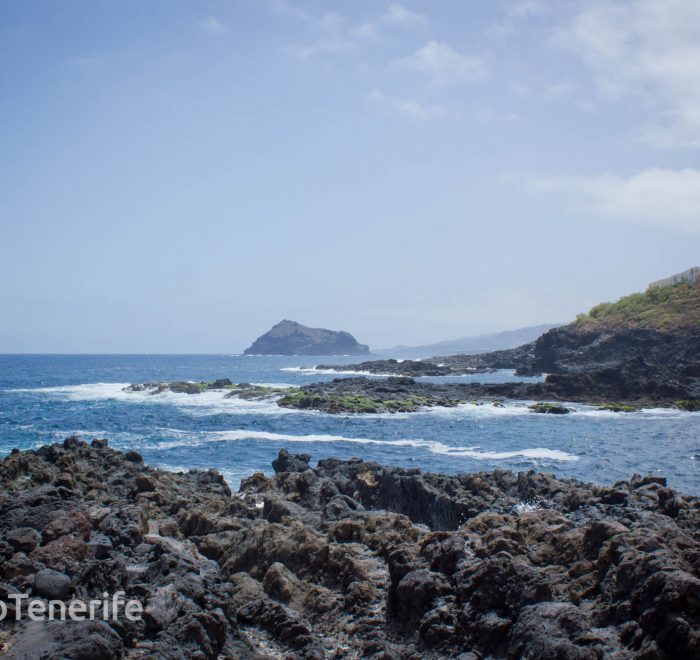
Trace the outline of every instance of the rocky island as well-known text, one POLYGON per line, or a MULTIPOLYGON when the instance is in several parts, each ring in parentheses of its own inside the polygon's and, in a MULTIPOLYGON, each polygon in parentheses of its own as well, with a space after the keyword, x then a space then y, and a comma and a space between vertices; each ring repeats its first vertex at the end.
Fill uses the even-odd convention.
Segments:
POLYGON ((28 452, 15 450, 0 463, 0 569, 3 593, 28 593, 32 599, 88 599, 121 590, 144 605, 142 620, 4 622, 0 639, 4 659, 73 658, 109 660, 121 658, 296 658, 312 660, 380 657, 411 659, 521 657, 552 660, 611 657, 649 659, 691 658, 700 655, 700 500, 669 489, 663 477, 634 475, 611 486, 597 486, 541 473, 495 471, 452 476, 388 467, 358 459, 325 459, 312 466, 308 455, 291 456, 283 449, 273 463, 274 475, 254 474, 234 494, 217 471, 166 472, 146 466, 138 453, 113 451, 105 440, 69 440, 28 452))
POLYGON ((244 353, 248 355, 358 355, 369 354, 369 347, 358 343, 356 339, 349 333, 344 331, 335 331, 318 328, 311 328, 289 320, 284 320, 274 326, 266 333, 257 339, 244 353))

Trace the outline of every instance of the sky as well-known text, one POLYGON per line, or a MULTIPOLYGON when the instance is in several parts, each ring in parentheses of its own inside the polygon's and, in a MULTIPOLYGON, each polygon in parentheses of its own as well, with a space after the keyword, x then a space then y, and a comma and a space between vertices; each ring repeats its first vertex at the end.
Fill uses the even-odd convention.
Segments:
POLYGON ((289 318, 308 325, 347 330, 372 347, 418 344, 550 322, 565 322, 598 303, 646 288, 648 282, 700 264, 700 3, 695 0, 549 0, 475 1, 153 0, 0 0, 0 352, 195 353, 239 352, 280 319, 289 318))

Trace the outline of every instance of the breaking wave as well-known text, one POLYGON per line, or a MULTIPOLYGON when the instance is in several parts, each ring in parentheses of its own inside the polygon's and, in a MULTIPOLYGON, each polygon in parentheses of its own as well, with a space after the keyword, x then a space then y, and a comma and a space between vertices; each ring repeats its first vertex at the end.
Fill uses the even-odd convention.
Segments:
POLYGON ((516 458, 543 459, 562 461, 577 461, 579 456, 559 450, 540 447, 498 452, 482 450, 479 446, 471 447, 452 446, 436 441, 417 439, 383 440, 367 438, 357 438, 327 434, 294 435, 262 431, 237 430, 192 434, 185 432, 174 432, 183 435, 181 439, 159 443, 157 448, 164 449, 193 446, 214 442, 231 442, 247 440, 278 442, 321 443, 349 443, 390 447, 409 447, 427 450, 433 453, 453 457, 464 457, 480 460, 504 460, 516 458))
POLYGON ((110 400, 144 404, 165 404, 187 409, 190 414, 197 416, 221 414, 295 414, 296 410, 284 409, 277 406, 274 400, 267 399, 257 400, 246 400, 235 397, 225 398, 225 390, 210 390, 195 394, 178 393, 166 391, 153 395, 146 391, 140 392, 123 391, 130 383, 93 383, 79 385, 24 389, 14 391, 49 394, 74 401, 89 401, 110 400))

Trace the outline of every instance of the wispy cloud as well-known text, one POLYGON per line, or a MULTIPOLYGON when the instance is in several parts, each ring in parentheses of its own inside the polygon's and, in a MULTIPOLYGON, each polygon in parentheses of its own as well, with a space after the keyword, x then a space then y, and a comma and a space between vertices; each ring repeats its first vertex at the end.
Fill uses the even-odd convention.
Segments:
POLYGON ((482 60, 478 57, 460 53, 451 47, 447 43, 431 40, 424 46, 416 50, 414 54, 398 61, 400 68, 410 69, 428 76, 435 82, 439 84, 446 84, 475 81, 485 78, 487 74, 487 70, 482 60))
POLYGON ((640 137, 657 147, 700 147, 700 15, 700 3, 696 0, 632 0, 626 4, 597 1, 585 4, 557 33, 554 44, 577 55, 589 70, 598 89, 604 98, 616 99, 632 95, 643 97, 647 104, 655 106, 656 118, 648 125, 640 128, 640 137))
POLYGON ((377 42, 381 40, 381 33, 376 24, 368 22, 369 23, 363 23, 351 29, 350 34, 355 38, 360 40, 377 42))
POLYGON ((310 19, 308 13, 289 0, 266 0, 266 5, 274 14, 293 16, 300 19, 306 20, 310 19))
POLYGON ((538 192, 564 192, 568 199, 586 209, 611 219, 634 223, 648 224, 700 235, 700 170, 690 168, 677 170, 657 168, 650 168, 628 177, 623 177, 611 174, 573 177, 561 177, 527 180, 526 185, 530 190, 538 192))
POLYGON ((288 0, 273 0, 269 6, 273 12, 279 15, 293 16, 300 19, 319 34, 318 38, 306 44, 293 46, 288 51, 302 59, 309 59, 318 55, 362 52, 368 45, 383 41, 383 32, 391 27, 409 28, 427 24, 427 16, 411 10, 399 2, 391 2, 384 13, 375 15, 360 22, 349 21, 336 12, 328 12, 320 16, 315 16, 303 10, 288 0))
POLYGON ((409 99, 386 95, 382 92, 378 90, 374 90, 367 96, 373 103, 399 114, 411 120, 423 122, 428 122, 442 119, 451 115, 444 106, 439 104, 428 104, 422 103, 414 99, 409 99))
POLYGON ((519 121, 520 117, 517 113, 510 111, 498 111, 490 109, 484 109, 477 112, 475 116, 476 121, 487 124, 492 123, 511 123, 519 121))
POLYGON ((527 1, 518 2, 508 8, 503 19, 491 26, 488 30, 488 35, 499 38, 505 38, 516 32, 522 23, 527 20, 545 13, 546 9, 545 3, 540 0, 525 0, 527 1))
POLYGON ((424 25, 428 22, 427 17, 423 14, 409 10, 406 6, 399 2, 391 2, 382 18, 383 22, 394 25, 405 27, 412 27, 424 25))
POLYGON ((85 70, 96 70, 101 67, 104 63, 103 57, 99 55, 91 55, 89 56, 83 56, 69 57, 66 61, 69 66, 85 70))
POLYGON ((525 18, 543 14, 546 10, 546 6, 544 0, 526 0, 524 1, 515 3, 513 6, 508 9, 508 15, 517 18, 525 18))
POLYGON ((358 38, 350 33, 344 18, 335 12, 329 12, 312 21, 315 27, 320 31, 321 35, 318 39, 309 44, 291 47, 291 53, 302 59, 308 59, 321 54, 333 54, 348 53, 354 51, 358 48, 358 38))
POLYGON ((309 59, 319 55, 338 54, 359 52, 370 43, 381 41, 382 36, 377 24, 370 22, 365 22, 357 25, 349 23, 343 16, 334 12, 329 12, 318 17, 312 17, 306 14, 302 16, 303 20, 321 35, 309 44, 293 46, 290 50, 294 55, 302 59, 309 59))
POLYGON ((229 30, 228 26, 223 21, 216 17, 211 15, 209 15, 202 18, 197 22, 197 26, 203 31, 210 34, 222 34, 228 32, 229 30))

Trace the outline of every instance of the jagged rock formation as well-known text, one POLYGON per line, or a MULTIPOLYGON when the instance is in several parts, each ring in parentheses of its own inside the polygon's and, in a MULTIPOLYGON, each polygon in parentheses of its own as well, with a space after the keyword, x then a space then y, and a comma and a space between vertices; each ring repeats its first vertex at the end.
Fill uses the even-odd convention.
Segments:
POLYGON ((257 355, 360 355, 369 353, 369 347, 358 343, 350 333, 343 331, 337 331, 315 328, 311 328, 289 320, 283 320, 266 333, 257 339, 250 347, 245 350, 245 354, 257 355))
POLYGON ((606 488, 532 472, 514 474, 501 471, 448 476, 388 467, 360 460, 323 460, 313 469, 307 455, 290 456, 284 449, 274 463, 275 476, 252 475, 234 496, 216 471, 175 474, 148 468, 136 452, 118 453, 100 439, 89 445, 71 437, 65 443, 12 454, 0 463, 0 577, 3 593, 26 592, 37 598, 94 597, 121 589, 146 604, 143 621, 5 623, 0 640, 5 658, 261 658, 310 659, 382 658, 411 659, 519 657, 559 660, 609 657, 670 660, 700 656, 700 500, 669 489, 661 476, 639 477, 606 488))

